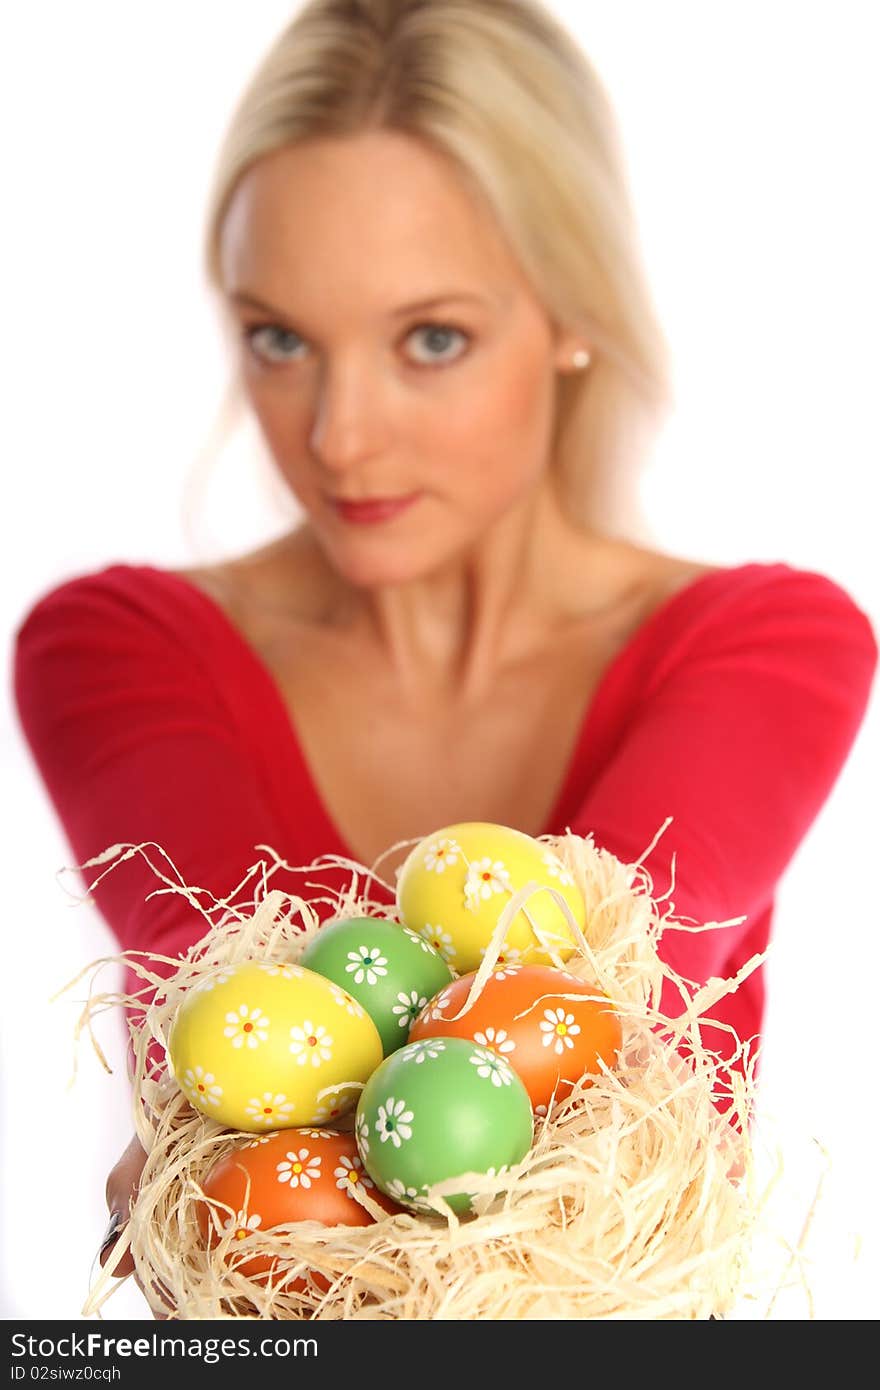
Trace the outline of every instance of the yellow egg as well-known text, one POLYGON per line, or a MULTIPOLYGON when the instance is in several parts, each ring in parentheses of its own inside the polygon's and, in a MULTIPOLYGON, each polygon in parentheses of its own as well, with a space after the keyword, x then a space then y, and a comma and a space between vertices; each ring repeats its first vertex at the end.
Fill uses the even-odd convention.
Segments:
MULTIPOLYGON (((549 845, 511 827, 487 822, 465 822, 448 826, 429 835, 411 850, 400 871, 397 883, 397 909, 402 922, 434 944, 457 974, 478 969, 504 908, 516 891, 531 883, 555 890, 565 900, 578 927, 584 930, 586 913, 583 898, 571 873, 549 845)), ((510 923, 498 963, 554 965, 551 947, 560 962, 570 957, 577 943, 564 911, 552 893, 535 891, 510 923)))
POLYGON ((184 997, 174 1017, 168 1039, 169 1062, 176 1081, 192 1105, 222 1125, 251 1132, 303 1126, 331 1120, 356 1106, 362 1086, 383 1058, 382 1040, 371 1017, 347 991, 324 977, 296 964, 267 961, 245 961, 213 971, 184 997))

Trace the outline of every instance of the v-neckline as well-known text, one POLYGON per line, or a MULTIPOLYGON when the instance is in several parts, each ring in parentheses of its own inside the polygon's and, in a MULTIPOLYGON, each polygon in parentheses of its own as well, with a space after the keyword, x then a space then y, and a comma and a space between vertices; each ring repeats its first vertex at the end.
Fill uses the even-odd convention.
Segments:
MULTIPOLYGON (((249 665, 254 682, 261 691, 279 738, 285 734, 285 746, 300 780, 293 785, 304 789, 310 803, 306 816, 316 828, 310 838, 323 846, 320 853, 332 855, 369 868, 347 841, 323 797, 305 753, 294 713, 289 709, 278 684, 269 667, 219 603, 189 579, 175 571, 144 564, 138 568, 181 585, 189 594, 194 594, 249 665)), ((576 788, 582 788, 583 770, 596 731, 630 662, 636 659, 642 646, 682 603, 686 603, 697 589, 722 573, 729 573, 731 567, 718 567, 701 573, 671 593, 655 607, 608 662, 585 705, 567 767, 549 813, 537 837, 555 835, 571 819, 567 812, 576 788)))

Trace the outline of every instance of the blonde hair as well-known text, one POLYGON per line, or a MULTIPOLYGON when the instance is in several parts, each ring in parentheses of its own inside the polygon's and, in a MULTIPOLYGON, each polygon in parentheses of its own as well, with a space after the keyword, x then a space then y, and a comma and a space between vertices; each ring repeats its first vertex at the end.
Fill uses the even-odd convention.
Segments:
MULTIPOLYGON (((344 136, 375 128, 411 135, 451 159, 476 195, 484 199, 553 321, 582 333, 593 357, 588 370, 559 376, 553 455, 568 512, 579 525, 636 539, 643 525, 634 481, 648 440, 672 402, 670 356, 647 283, 615 119, 603 86, 582 50, 554 17, 534 0, 307 0, 258 65, 232 114, 218 157, 207 209, 204 262, 209 286, 223 293, 218 246, 226 211, 240 177, 257 160, 280 147, 315 136, 344 136)), ((224 429, 232 417, 227 396, 224 429)))

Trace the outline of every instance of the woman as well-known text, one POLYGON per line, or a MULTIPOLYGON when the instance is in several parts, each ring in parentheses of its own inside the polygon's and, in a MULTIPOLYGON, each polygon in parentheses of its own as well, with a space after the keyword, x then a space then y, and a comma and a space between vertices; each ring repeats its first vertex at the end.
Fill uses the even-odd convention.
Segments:
MULTIPOLYGON (((23 728, 79 864, 119 841, 160 843, 187 882, 224 895, 269 844, 293 865, 330 852, 392 873, 406 853, 389 848, 457 820, 491 820, 537 834, 574 830, 629 862, 641 858, 669 816, 673 823, 645 861, 658 896, 671 888, 677 915, 699 922, 745 920, 717 931, 663 936, 665 958, 690 981, 730 975, 768 943, 776 885, 842 769, 864 714, 878 656, 868 619, 833 579, 780 564, 712 565, 640 544, 632 502, 632 466, 669 396, 665 349, 641 266, 613 121, 597 78, 569 37, 534 3, 313 0, 279 37, 238 104, 221 153, 208 219, 208 266, 248 402, 302 517, 285 537, 251 555, 178 573, 118 563, 58 586, 27 613, 16 639, 16 694, 23 728)), ((103 880, 94 897, 122 946, 176 956, 204 926, 174 895, 143 901, 156 882, 137 860, 103 880)), ((720 1050, 759 1034, 764 1003, 761 971, 716 1007, 720 1050)), ((124 1222, 144 1157, 134 1141, 107 1180, 111 1219, 103 1259, 124 1222)), ((296 892, 295 874, 272 884, 296 892)))

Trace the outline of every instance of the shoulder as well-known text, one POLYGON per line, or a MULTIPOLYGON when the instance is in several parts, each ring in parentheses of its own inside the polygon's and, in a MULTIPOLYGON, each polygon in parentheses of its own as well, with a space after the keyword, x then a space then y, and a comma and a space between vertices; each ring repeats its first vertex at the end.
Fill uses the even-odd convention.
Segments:
POLYGON ((175 580, 174 571, 157 569, 149 564, 109 564, 101 569, 74 575, 40 592, 19 620, 16 637, 34 627, 78 619, 85 620, 119 616, 125 612, 170 616, 179 610, 179 586, 175 580))
POLYGON ((859 637, 876 656, 877 647, 872 624, 866 612, 842 584, 827 573, 796 567, 784 562, 761 562, 756 561, 728 567, 713 567, 685 582, 673 597, 669 615, 685 630, 695 631, 704 625, 730 631, 729 624, 735 614, 738 623, 748 625, 739 632, 760 628, 766 622, 785 621, 803 631, 859 637))
POLYGON ((793 687, 806 682, 846 690, 857 707, 865 705, 878 663, 878 645, 874 626, 866 611, 841 582, 825 573, 780 562, 751 562, 740 565, 711 569, 683 586, 652 615, 643 628, 643 656, 650 660, 652 684, 685 670, 703 667, 790 679, 793 687))
POLYGON ((99 671, 138 679, 146 672, 155 677, 174 668, 195 669, 203 646, 211 637, 211 613, 202 596, 170 571, 147 565, 117 563, 70 577, 45 589, 34 598, 19 620, 13 636, 14 678, 20 699, 26 690, 52 685, 60 695, 60 684, 84 680, 99 671))

